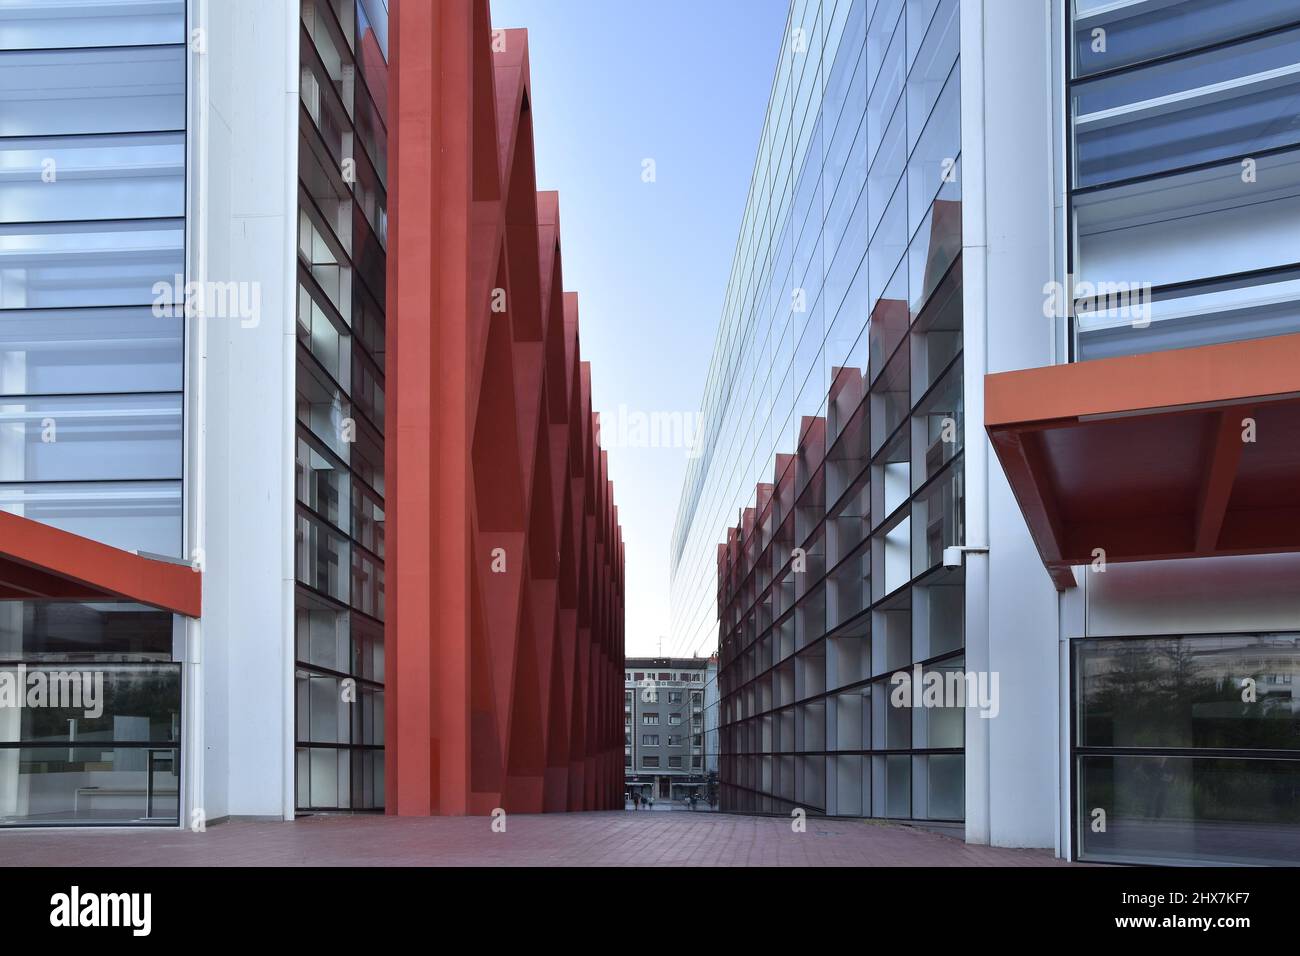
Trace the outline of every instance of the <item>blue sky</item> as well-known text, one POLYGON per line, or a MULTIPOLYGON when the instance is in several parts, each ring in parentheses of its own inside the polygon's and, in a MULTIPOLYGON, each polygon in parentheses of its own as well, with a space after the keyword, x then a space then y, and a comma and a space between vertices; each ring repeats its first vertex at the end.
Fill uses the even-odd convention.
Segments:
MULTIPOLYGON (((492 0, 493 26, 528 28, 539 189, 559 190, 565 287, 579 294, 582 351, 592 363, 594 402, 607 434, 624 406, 623 421, 638 413, 696 413, 699 408, 787 13, 785 0, 492 0), (655 182, 643 182, 643 163, 655 162, 655 182)), ((610 450, 610 465, 627 551, 627 653, 656 654, 660 636, 669 649, 668 547, 686 464, 684 449, 617 447, 610 450)))

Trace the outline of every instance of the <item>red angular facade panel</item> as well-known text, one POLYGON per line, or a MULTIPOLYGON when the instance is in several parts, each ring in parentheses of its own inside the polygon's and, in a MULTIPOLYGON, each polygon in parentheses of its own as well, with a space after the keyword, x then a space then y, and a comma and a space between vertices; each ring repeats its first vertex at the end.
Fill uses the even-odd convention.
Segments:
POLYGON ((388 503, 389 612, 386 633, 387 811, 406 816, 610 809, 623 807, 622 719, 625 558, 605 453, 599 448, 589 366, 580 358, 577 296, 563 290, 558 196, 536 191, 527 36, 523 30, 492 34, 487 0, 450 0, 394 3, 390 142, 388 503))

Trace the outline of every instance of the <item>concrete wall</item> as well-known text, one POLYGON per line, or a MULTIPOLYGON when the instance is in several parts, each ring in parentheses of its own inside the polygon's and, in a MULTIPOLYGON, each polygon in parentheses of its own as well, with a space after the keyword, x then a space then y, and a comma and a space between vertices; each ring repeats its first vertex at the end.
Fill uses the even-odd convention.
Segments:
POLYGON ((201 807, 208 821, 228 815, 293 817, 294 398, 297 146, 298 128, 298 4, 247 0, 191 0, 191 26, 204 29, 205 54, 191 53, 191 279, 257 283, 261 314, 250 320, 212 316, 191 321, 189 385, 189 544, 204 560, 204 617, 191 635, 189 655, 202 663, 190 672, 196 709, 190 712, 191 731, 201 739, 204 760, 199 768, 191 744, 190 808, 201 807))
POLYGON ((1043 313, 1043 286, 1053 277, 1057 256, 1054 176, 1050 145, 1055 142, 1052 15, 1049 0, 962 0, 963 257, 966 388, 967 544, 989 547, 988 553, 967 555, 967 669, 998 673, 1001 712, 992 719, 967 711, 966 840, 1006 846, 1049 847, 1057 845, 1059 680, 1058 675, 1058 600, 983 428, 983 374, 1053 363, 1056 330, 1043 313))

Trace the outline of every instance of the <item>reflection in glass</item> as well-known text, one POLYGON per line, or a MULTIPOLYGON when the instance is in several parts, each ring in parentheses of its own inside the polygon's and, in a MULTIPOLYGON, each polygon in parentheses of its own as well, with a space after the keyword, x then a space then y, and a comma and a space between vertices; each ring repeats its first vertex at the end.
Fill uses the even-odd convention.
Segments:
POLYGON ((1132 747, 1300 750, 1300 636, 1227 635, 1206 637, 1094 640, 1079 642, 1076 653, 1079 745, 1089 747, 1132 747))
POLYGON ((180 391, 182 387, 182 318, 156 317, 149 308, 102 308, 75 310, 20 310, 0 313, 0 395, 99 394, 150 391, 180 391))
POLYGON ((1088 860, 1161 863, 1206 862, 1294 865, 1300 854, 1300 761, 1286 760, 1201 758, 1168 756, 1090 755, 1078 757, 1080 859, 1088 860), (1095 809, 1105 810, 1105 831, 1095 831, 1091 823, 1095 809))
POLYGON ((175 826, 179 821, 181 665, 172 663, 132 664, 85 662, 50 666, 7 664, 0 667, 0 681, 23 690, 25 707, 0 707, 0 825, 138 824, 175 826), (44 696, 32 696, 42 686, 44 696))
POLYGON ((0 58, 0 136, 21 136, 175 130, 185 127, 185 45, 123 48, 67 49, 33 52, 10 52, 0 58))
POLYGON ((181 481, 10 483, 0 482, 0 509, 128 551, 135 550, 170 556, 182 555, 181 502, 181 481))

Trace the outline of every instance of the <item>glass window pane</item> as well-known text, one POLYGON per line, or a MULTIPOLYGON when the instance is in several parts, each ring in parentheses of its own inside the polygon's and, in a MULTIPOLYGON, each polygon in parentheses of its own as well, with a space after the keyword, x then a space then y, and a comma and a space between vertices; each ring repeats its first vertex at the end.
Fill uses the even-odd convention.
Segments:
POLYGON ((1079 746, 1300 750, 1300 737, 1294 732, 1300 712, 1300 636, 1231 635, 1227 636, 1089 640, 1078 642, 1076 659, 1079 709, 1079 746), (1243 680, 1254 681, 1255 701, 1243 700, 1243 680))
POLYGON ((0 222, 10 223, 145 218, 181 217, 185 212, 185 133, 172 133, 66 137, 9 140, 0 154, 0 222))
POLYGON ((149 480, 181 478, 182 396, 170 395, 134 395, 0 400, 0 482, 61 481, 149 480))
MULTIPOLYGON (((930 25, 916 61, 907 77, 907 106, 909 137, 909 145, 914 145, 924 128, 957 59, 960 48, 960 8, 956 0, 945 0, 943 7, 930 25)), ((913 7, 923 5, 914 3, 909 6, 909 48, 913 42, 911 15, 913 7)))
POLYGON ((1074 71, 1076 76, 1084 76, 1255 33, 1297 21, 1297 12, 1294 4, 1277 0, 1184 0, 1174 3, 1136 3, 1118 4, 1105 0, 1074 0, 1074 71), (1097 30, 1103 30, 1104 43, 1098 43, 1097 30))
POLYGON ((0 665, 0 685, 9 693, 22 694, 24 703, 0 724, 0 743, 22 743, 45 744, 75 742, 81 744, 136 742, 143 743, 176 743, 179 737, 180 664, 117 664, 88 662, 79 664, 57 664, 46 667, 32 663, 0 665))
POLYGON ((0 601, 0 660, 36 662, 67 661, 170 661, 173 653, 173 614, 140 605, 123 602, 34 601, 0 601))
POLYGON ((886 778, 886 785, 884 817, 907 818, 911 816, 911 758, 906 755, 888 755, 885 760, 886 778))
POLYGON ((1195 287, 1154 295, 1148 307, 1147 325, 1120 314, 1122 309, 1080 312, 1076 316, 1079 361, 1212 344, 1300 332, 1300 278, 1289 278, 1294 272, 1275 273, 1282 281, 1263 281, 1238 287, 1195 287))
POLYGON ((180 556, 182 546, 181 523, 181 481, 162 482, 114 482, 27 484, 0 483, 0 510, 23 516, 125 550, 138 550, 163 555, 180 556))
POLYGON ((0 395, 43 395, 181 390, 183 385, 183 336, 180 318, 155 317, 149 309, 108 308, 77 310, 32 310, 0 312, 0 395))
POLYGON ((49 0, 3 0, 0 21, 0 50, 10 50, 180 43, 185 41, 185 0, 151 0, 147 4, 134 0, 78 0, 74 3, 54 3, 49 0))
POLYGON ((0 59, 0 136, 24 136, 169 130, 183 129, 185 122, 185 46, 61 50, 44 52, 14 52, 0 59))
POLYGON ((929 756, 927 769, 928 783, 928 815, 930 819, 955 820, 964 820, 964 756, 959 754, 935 754, 929 756))
POLYGON ((1294 798, 1300 787, 1300 760, 1227 759, 1134 755, 1091 755, 1078 758, 1079 826, 1080 860, 1156 863, 1203 862, 1293 865, 1300 856, 1300 802, 1294 798), (1105 811, 1105 829, 1096 832, 1091 824, 1096 810, 1105 811))
POLYGON ((112 747, 76 748, 62 747, 0 749, 0 826, 25 826, 99 824, 177 826, 179 819, 179 785, 180 755, 177 747, 112 747))
POLYGON ((0 669, 0 679, 24 693, 27 707, 3 709, 8 716, 0 726, 0 742, 30 746, 0 748, 0 825, 40 825, 81 823, 174 824, 178 823, 180 753, 177 745, 180 729, 181 665, 172 663, 147 665, 96 663, 92 668, 61 665, 50 668, 26 665, 24 672, 13 666, 0 669), (92 740, 99 746, 83 746, 92 740))
POLYGON ((1075 144, 1075 178, 1078 188, 1156 173, 1300 142, 1300 128, 1294 121, 1300 86, 1296 71, 1300 63, 1300 28, 1111 77, 1075 84, 1072 88, 1075 144))
POLYGON ((175 277, 184 274, 184 223, 182 219, 140 222, 107 222, 46 225, 0 225, 0 309, 124 305, 151 305, 156 301, 172 301, 179 292, 175 277))

